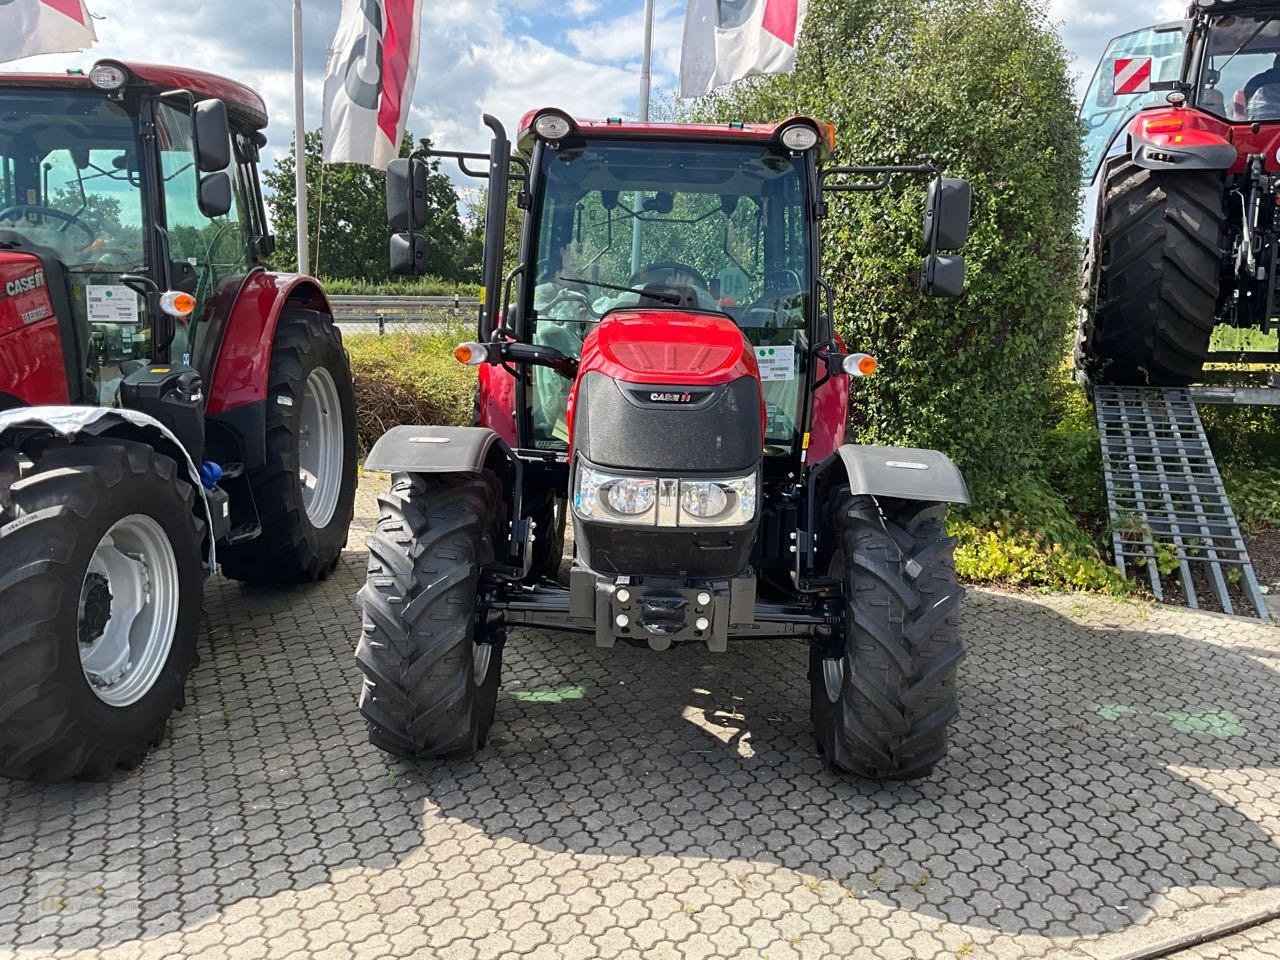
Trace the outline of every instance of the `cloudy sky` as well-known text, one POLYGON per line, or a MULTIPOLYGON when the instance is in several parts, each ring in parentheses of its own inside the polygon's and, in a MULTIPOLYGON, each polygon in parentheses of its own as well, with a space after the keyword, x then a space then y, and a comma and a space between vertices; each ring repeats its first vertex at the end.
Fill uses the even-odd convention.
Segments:
MULTIPOLYGON (((641 52, 643 0, 424 0, 421 62, 409 129, 435 138, 438 143, 474 148, 484 144, 481 112, 493 112, 512 127, 526 108, 552 103, 583 115, 603 116, 635 113, 641 52)), ((98 56, 187 64, 245 80, 264 94, 271 111, 270 139, 273 150, 287 149, 291 133, 291 0, 230 0, 177 4, 169 0, 88 0, 97 20, 99 43, 91 53, 33 58, 12 65, 18 69, 63 69, 69 66, 87 67, 98 56)), ((1160 19, 1176 17, 1185 9, 1185 0, 1124 4, 1111 0, 1050 0, 1051 17, 1061 26, 1079 74, 1089 73, 1110 37, 1160 19)), ((336 29, 340 0, 303 0, 308 126, 319 126, 321 89, 327 47, 336 29)), ((655 94, 669 96, 674 89, 685 0, 657 0, 654 77, 655 94)))

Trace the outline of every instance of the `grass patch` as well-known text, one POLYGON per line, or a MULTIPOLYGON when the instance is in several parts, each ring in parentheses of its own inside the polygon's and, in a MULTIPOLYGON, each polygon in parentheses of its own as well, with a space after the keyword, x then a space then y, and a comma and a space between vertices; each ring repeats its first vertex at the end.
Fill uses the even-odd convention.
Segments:
POLYGON ((328 279, 321 282, 329 295, 380 296, 457 296, 469 298, 479 298, 481 287, 477 284, 453 282, 431 277, 409 280, 368 281, 343 279, 328 279))
POLYGON ((1201 405, 1200 410, 1208 438, 1238 520, 1246 531, 1259 527, 1280 527, 1280 409, 1264 407, 1233 407, 1201 405))
POLYGON ((1210 349, 1214 351, 1245 352, 1256 352, 1277 351, 1280 340, 1280 331, 1265 335, 1258 329, 1241 329, 1228 326, 1220 326, 1215 329, 1211 338, 1210 349))
POLYGON ((425 333, 385 335, 357 334, 343 338, 350 356, 356 391, 357 421, 360 456, 364 457, 374 441, 390 428, 402 424, 469 425, 471 421, 476 385, 475 369, 463 366, 454 359, 452 351, 456 344, 470 335, 468 330, 449 326, 425 333))

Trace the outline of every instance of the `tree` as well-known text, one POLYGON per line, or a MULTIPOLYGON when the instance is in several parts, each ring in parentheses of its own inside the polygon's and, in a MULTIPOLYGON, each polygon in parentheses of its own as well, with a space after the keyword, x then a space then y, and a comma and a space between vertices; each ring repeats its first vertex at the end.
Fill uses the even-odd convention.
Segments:
MULTIPOLYGON (((322 155, 323 144, 321 130, 306 133, 306 160, 308 191, 308 227, 312 265, 319 276, 329 279, 377 280, 387 277, 388 234, 385 205, 385 174, 363 164, 323 164, 322 155)), ((478 277, 479 251, 459 215, 458 196, 449 178, 440 171, 439 160, 429 160, 427 227, 421 232, 427 241, 429 273, 441 279, 455 281, 475 281, 478 277)), ((296 269, 295 163, 292 150, 262 174, 277 241, 276 265, 282 269, 296 269)), ((413 137, 406 132, 399 155, 408 156, 413 150, 413 137)), ((420 147, 427 148, 430 141, 420 140, 420 147)))
POLYGON ((915 163, 930 153, 949 173, 974 182, 974 228, 966 249, 970 293, 960 301, 927 301, 919 295, 924 180, 897 177, 886 194, 833 196, 823 230, 826 240, 824 272, 836 288, 837 326, 851 349, 875 353, 882 361, 881 374, 853 385, 852 440, 939 447, 956 457, 981 495, 1042 469, 1043 418, 1065 355, 1077 303, 1080 249, 1074 232, 1082 147, 1064 49, 1039 0, 811 0, 794 75, 771 77, 736 86, 697 105, 699 114, 721 120, 768 121, 804 112, 836 123, 839 137, 838 163, 915 163))

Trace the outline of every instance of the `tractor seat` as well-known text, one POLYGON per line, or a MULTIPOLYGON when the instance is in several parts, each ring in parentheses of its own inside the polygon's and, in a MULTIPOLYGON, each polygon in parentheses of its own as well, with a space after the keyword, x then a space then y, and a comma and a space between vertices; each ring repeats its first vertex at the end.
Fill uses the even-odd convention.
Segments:
POLYGON ((1200 106, 1205 110, 1219 117, 1228 117, 1226 99, 1224 93, 1216 87, 1210 87, 1203 90, 1200 100, 1200 106))

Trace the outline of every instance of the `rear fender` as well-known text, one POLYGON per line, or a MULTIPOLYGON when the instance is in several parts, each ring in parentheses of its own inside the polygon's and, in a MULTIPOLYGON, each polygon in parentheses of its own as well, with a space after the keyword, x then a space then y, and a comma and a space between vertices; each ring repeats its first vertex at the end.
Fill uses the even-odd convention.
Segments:
MULTIPOLYGON (((141 412, 125 409, 46 405, 9 410, 0 412, 0 448, 21 443, 36 436, 60 436, 71 440, 83 436, 112 436, 146 443, 185 466, 195 490, 199 491, 208 532, 215 529, 208 499, 196 465, 178 439, 163 423, 141 412)), ((214 536, 207 536, 207 561, 209 570, 217 569, 214 536)))
POLYGON ((265 459, 265 415, 271 354, 281 313, 288 308, 310 309, 332 317, 332 310, 322 286, 314 278, 259 270, 248 274, 225 304, 214 303, 214 315, 210 317, 211 335, 216 335, 212 358, 200 357, 199 368, 208 372, 208 402, 206 414, 222 447, 237 446, 239 450, 221 450, 225 460, 239 459, 250 469, 262 466, 265 459))
POLYGON ((1197 110, 1174 107, 1143 110, 1129 123, 1128 134, 1131 157, 1137 166, 1151 170, 1230 170, 1237 162, 1240 153, 1230 140, 1230 126, 1224 122, 1197 110))

